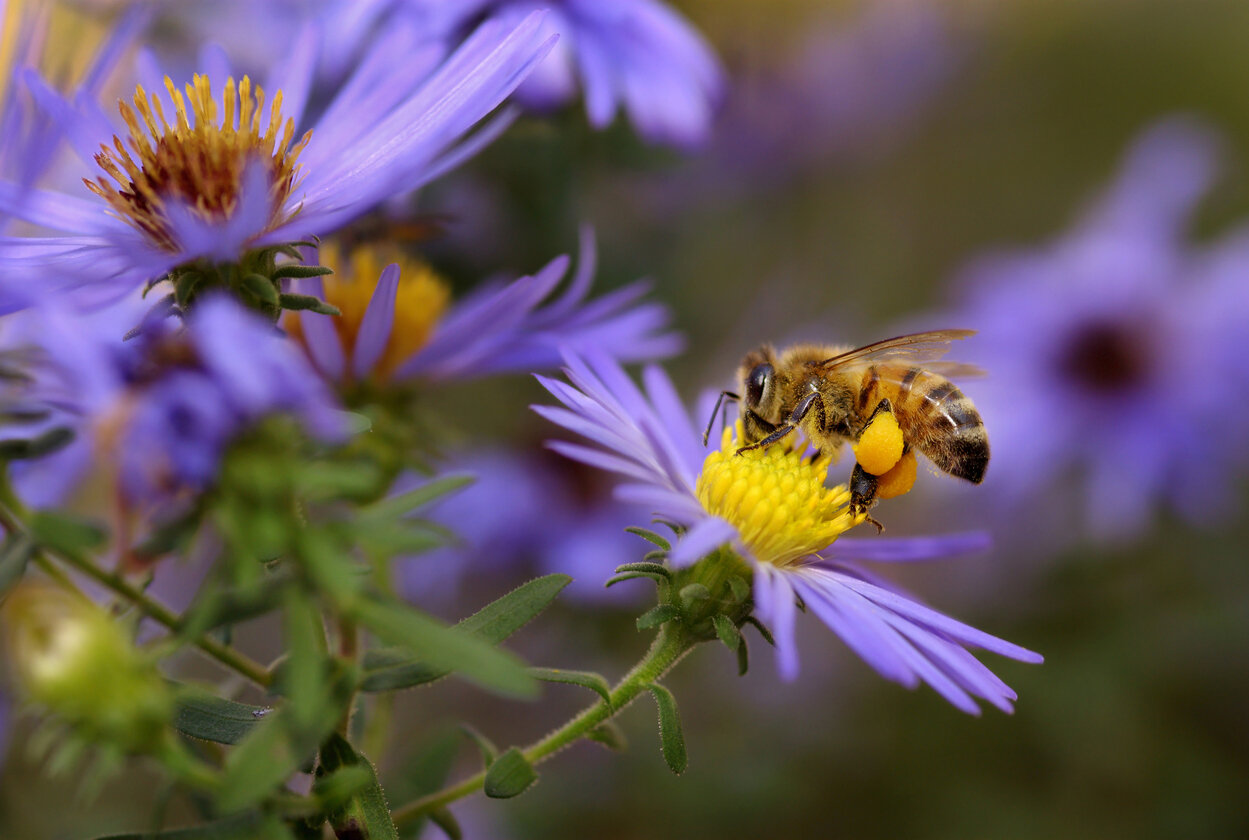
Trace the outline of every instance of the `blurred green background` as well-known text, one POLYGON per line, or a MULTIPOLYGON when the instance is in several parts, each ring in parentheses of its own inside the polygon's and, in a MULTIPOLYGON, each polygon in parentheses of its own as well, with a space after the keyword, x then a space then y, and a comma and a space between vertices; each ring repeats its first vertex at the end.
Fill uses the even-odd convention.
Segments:
MULTIPOLYGON (((450 214, 451 232, 429 255, 460 287, 501 268, 529 271, 574 247, 579 222, 593 222, 600 242, 600 289, 648 275, 689 341, 689 351, 668 366, 687 395, 725 384, 745 348, 798 334, 834 341, 871 340, 905 317, 946 303, 948 283, 961 264, 988 248, 1047 241, 1108 178, 1126 146, 1150 121, 1178 110, 1202 116, 1227 136, 1229 165, 1200 212, 1198 235, 1214 234, 1249 211, 1249 65, 1245 50, 1249 5, 1241 0, 1038 0, 890 4, 892 15, 935 21, 937 42, 899 34, 898 51, 925 51, 918 95, 882 117, 871 94, 846 120, 779 124, 773 106, 796 56, 811 37, 853 39, 880 4, 782 0, 688 0, 679 4, 720 52, 732 81, 719 138, 706 153, 683 156, 646 149, 624 125, 593 134, 578 109, 553 122, 523 121, 504 141, 420 197, 423 209, 450 214)), ((763 644, 753 645, 754 668, 740 680, 728 652, 708 646, 692 655, 667 682, 680 700, 691 764, 682 778, 671 778, 659 755, 653 704, 644 698, 621 718, 632 745, 623 757, 583 743, 543 766, 541 784, 515 801, 470 800, 454 807, 471 838, 1055 838, 1231 838, 1249 834, 1249 526, 1242 518, 1204 533, 1164 518, 1129 545, 1083 545, 1040 559, 1010 549, 916 571, 900 579, 940 608, 978 627, 1044 653, 1043 667, 985 658, 1020 695, 1016 714, 966 718, 925 688, 913 693, 881 680, 813 619, 802 626, 803 675, 794 685, 779 682, 763 644)), ((153 802, 153 776, 139 764, 89 802, 68 799, 66 780, 43 780, 19 734, 0 777, 0 838, 75 838, 145 825, 153 802)), ((530 741, 588 701, 577 688, 547 687, 544 702, 518 709, 451 682, 402 695, 381 775, 397 801, 412 771, 409 758, 457 718, 470 719, 500 745, 530 741)), ((647 644, 627 609, 563 604, 518 636, 513 647, 535 663, 622 673, 647 644)), ((524 407, 544 396, 533 382, 520 378, 449 389, 437 408, 468 419, 464 441, 513 441, 531 447, 552 432, 524 407)), ((514 580, 494 572, 469 578, 459 605, 442 605, 446 617, 501 594, 514 580)), ((934 524, 924 496, 898 505, 889 523, 894 534, 920 533, 934 524)), ((963 508, 945 531, 987 525, 974 508, 963 508)), ((454 776, 472 767, 472 745, 461 743, 454 776)), ((168 815, 173 823, 191 807, 175 796, 168 815)), ((262 645, 276 630, 247 628, 262 645)), ((874 49, 887 49, 886 25, 874 49)))

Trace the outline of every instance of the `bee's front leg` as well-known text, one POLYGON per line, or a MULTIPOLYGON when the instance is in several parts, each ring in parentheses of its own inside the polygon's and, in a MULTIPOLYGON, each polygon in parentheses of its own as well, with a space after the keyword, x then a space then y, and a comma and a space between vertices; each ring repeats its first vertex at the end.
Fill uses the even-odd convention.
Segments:
POLYGON ((880 534, 884 532, 884 526, 867 513, 875 503, 879 484, 877 476, 867 472, 856 462, 850 481, 851 499, 849 505, 850 513, 856 516, 863 513, 866 517, 866 521, 874 525, 880 534))

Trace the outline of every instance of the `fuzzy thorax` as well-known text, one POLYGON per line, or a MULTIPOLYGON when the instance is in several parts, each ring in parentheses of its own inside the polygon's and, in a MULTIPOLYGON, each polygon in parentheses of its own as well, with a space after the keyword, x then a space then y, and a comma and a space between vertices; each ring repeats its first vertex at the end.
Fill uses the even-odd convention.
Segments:
POLYGON ((137 86, 132 105, 119 101, 120 113, 129 130, 126 142, 115 136, 112 148, 104 145, 94 159, 106 175, 84 183, 107 202, 116 214, 166 251, 177 252, 179 245, 168 211, 176 204, 205 221, 218 222, 228 219, 238 207, 245 174, 251 166, 260 166, 267 185, 270 217, 266 229, 277 227, 292 215, 285 203, 299 182, 298 157, 311 137, 310 131, 292 146, 294 120, 282 118, 282 92, 274 94, 266 124, 264 118, 265 92, 246 77, 236 84, 233 78, 226 81, 219 115, 208 78, 197 74, 182 94, 167 76, 164 84, 174 107, 173 125, 166 121, 160 99, 137 86))
POLYGON ((708 454, 698 479, 696 493, 705 510, 736 526, 747 549, 756 560, 783 567, 794 564, 828 547, 838 536, 864 520, 863 515, 853 516, 847 511, 850 494, 845 486, 825 487, 830 458, 827 454, 813 459, 786 442, 737 454, 742 434, 740 421, 734 430, 724 429, 720 450, 708 454))

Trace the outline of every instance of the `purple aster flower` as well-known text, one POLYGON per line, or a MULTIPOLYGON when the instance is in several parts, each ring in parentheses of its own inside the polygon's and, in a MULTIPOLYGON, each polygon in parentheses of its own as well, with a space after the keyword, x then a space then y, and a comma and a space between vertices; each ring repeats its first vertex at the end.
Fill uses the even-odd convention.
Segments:
POLYGON ((724 74, 709 46, 683 17, 657 0, 458 0, 398 0, 400 10, 454 30, 482 16, 511 25, 538 8, 547 8, 546 31, 560 36, 557 46, 517 91, 518 100, 536 110, 548 110, 568 103, 582 90, 590 123, 597 129, 610 124, 622 108, 641 136, 649 141, 686 148, 702 145, 709 137, 715 108, 724 88, 724 74))
POLYGON ((202 488, 214 481, 224 449, 235 436, 266 415, 283 412, 297 415, 311 434, 332 441, 343 434, 343 420, 326 388, 295 346, 261 318, 226 297, 210 296, 192 313, 184 327, 172 319, 150 318, 137 338, 124 342, 119 333, 104 334, 102 318, 91 321, 62 307, 42 306, 21 315, 27 335, 38 334, 36 349, 43 362, 36 367, 41 401, 58 408, 58 420, 71 422, 79 434, 77 462, 81 468, 86 453, 115 467, 122 496, 135 503, 157 502, 186 488, 202 488))
POLYGON ((239 262, 247 254, 328 233, 383 200, 418 187, 460 162, 494 137, 504 124, 498 121, 464 141, 468 129, 500 105, 550 48, 552 40, 542 32, 542 15, 535 13, 513 27, 487 21, 444 61, 442 47, 417 41, 406 26, 386 30, 302 139, 295 140, 295 126, 303 122, 318 38, 309 28, 275 71, 271 101, 247 78, 227 82, 219 101, 206 76, 198 76, 182 92, 166 79, 163 94, 138 89, 131 104, 120 106, 128 140, 113 140, 110 129, 100 129, 99 109, 86 102, 80 108, 50 95, 43 98, 83 158, 100 166, 86 183, 97 198, 37 190, 18 195, 15 184, 0 182, 0 210, 61 233, 53 237, 0 238, 0 307, 12 309, 66 286, 94 285, 118 295, 199 259, 213 264, 239 262))
POLYGON ((984 546, 983 537, 966 535, 918 540, 837 540, 841 533, 863 520, 847 513, 849 494, 844 487, 825 488, 828 455, 813 461, 801 452, 781 445, 736 455, 736 444, 726 428, 720 449, 705 448, 669 379, 657 366, 644 369, 644 394, 612 360, 590 353, 584 360, 569 356, 566 372, 570 384, 538 377, 564 407, 535 406, 540 415, 592 441, 594 446, 564 442, 549 444, 559 453, 629 479, 617 490, 620 498, 643 505, 683 530, 669 557, 675 567, 691 564, 726 546, 748 560, 754 569, 753 598, 757 615, 771 624, 776 638, 780 674, 790 680, 799 672, 794 627, 798 600, 882 675, 911 688, 925 681, 960 710, 978 714, 977 697, 1009 712, 1016 694, 967 651, 976 647, 1026 662, 1041 662, 1041 656, 946 617, 906 596, 858 565, 857 559, 891 562, 926 560, 984 546))
POLYGON ((427 266, 393 249, 382 259, 376 251, 362 248, 345 257, 335 248, 322 249, 321 262, 336 268, 336 274, 306 282, 306 289, 341 309, 340 318, 305 311, 287 318, 287 326, 298 335, 317 368, 330 380, 341 383, 365 380, 459 380, 506 372, 529 372, 558 368, 562 349, 596 348, 624 362, 659 358, 680 351, 680 337, 666 329, 670 313, 660 304, 639 302, 650 287, 644 282, 634 283, 596 299, 586 300, 597 264, 593 233, 587 228, 582 231, 580 262, 563 292, 554 294, 569 271, 570 259, 557 257, 532 276, 483 286, 450 307, 448 291, 427 266), (396 261, 382 270, 381 265, 392 258, 396 261))
POLYGON ((989 497, 1018 507, 1046 497, 1068 498, 1081 508, 1093 534, 1122 537, 1142 530, 1158 503, 1168 503, 1195 522, 1205 519, 1228 505, 1231 477, 1244 463, 1249 412, 1243 402, 1227 398, 1244 375, 1233 360, 1249 327, 1249 253, 1243 233, 1200 249, 1184 242, 1190 212, 1211 183, 1217 153, 1216 140, 1206 128, 1189 121, 1171 118, 1150 129, 1133 145, 1115 181, 1068 233, 1047 246, 983 258, 966 271, 962 287, 964 302, 956 322, 981 331, 969 348, 970 359, 990 366, 992 378, 967 385, 994 437, 994 466, 988 471, 989 497), (1053 493, 1053 484, 1076 477, 1082 485, 1070 494, 1053 493))

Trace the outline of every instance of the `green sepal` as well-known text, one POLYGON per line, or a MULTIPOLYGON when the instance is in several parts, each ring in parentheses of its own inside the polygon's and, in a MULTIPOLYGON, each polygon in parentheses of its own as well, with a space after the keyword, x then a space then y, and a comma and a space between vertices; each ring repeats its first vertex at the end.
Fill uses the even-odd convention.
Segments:
POLYGON ((340 316, 341 312, 338 308, 312 295, 288 293, 280 293, 279 298, 279 304, 283 309, 295 311, 311 311, 315 313, 333 316, 340 316))
POLYGON ((642 557, 645 562, 658 563, 662 563, 667 558, 668 552, 665 550, 658 550, 658 549, 649 552, 642 557))
POLYGON ((682 587, 679 593, 680 600, 685 609, 690 609, 696 602, 708 600, 712 597, 708 588, 704 584, 695 582, 682 587))
POLYGON ((532 765, 516 747, 512 747, 499 756, 490 766, 486 773, 483 786, 484 793, 489 797, 498 799, 514 797, 523 792, 537 780, 537 774, 532 765))
POLYGON ((398 840, 399 836, 390 814, 390 809, 372 763, 357 751, 339 733, 333 733, 322 746, 317 773, 319 783, 324 778, 348 772, 356 773, 362 781, 344 804, 330 813, 329 819, 338 837, 353 836, 345 833, 352 828, 363 831, 362 837, 372 840, 398 840))
POLYGON ((35 512, 30 521, 31 534, 36 543, 57 552, 72 555, 80 555, 97 549, 104 545, 107 540, 107 532, 95 523, 63 512, 46 510, 35 512))
POLYGON ((600 744, 613 751, 621 752, 627 749, 628 744, 627 739, 622 729, 613 721, 608 720, 596 727, 587 734, 586 738, 600 744))
POLYGON ((734 598, 737 603, 745 603, 749 598, 751 594, 751 585, 745 578, 735 575, 728 577, 728 584, 734 598))
POLYGON ((608 579, 604 584, 604 588, 609 588, 616 584, 630 580, 644 578, 652 579, 658 586, 668 582, 668 578, 652 572, 629 572, 622 574, 616 575, 608 579))
POLYGON ((0 598, 23 577, 29 562, 36 550, 36 545, 30 537, 24 534, 8 534, 0 548, 0 598))
POLYGON ((771 646, 775 647, 775 640, 768 628, 753 616, 748 616, 743 622, 753 625, 765 641, 771 646))
POLYGON ((190 304, 198 286, 207 279, 206 275, 199 271, 188 269, 179 269, 169 275, 169 279, 173 280, 175 301, 179 307, 185 310, 190 304))
POLYGON ((242 279, 241 284, 244 289, 263 303, 273 306, 279 305, 279 292, 273 279, 254 273, 248 273, 242 279))
POLYGON ((611 709, 610 685, 604 677, 594 672, 543 668, 530 668, 529 673, 540 681, 576 685, 589 689, 597 693, 611 709))
POLYGON ((742 643, 742 637, 739 630, 732 620, 723 614, 716 614, 712 618, 716 633, 721 642, 732 651, 736 651, 742 643))
POLYGON ((674 606, 670 604, 659 604, 637 618, 636 625, 639 631, 656 627, 680 617, 680 611, 674 606))
POLYGON ((333 274, 333 270, 326 266, 313 266, 298 264, 285 264, 275 269, 271 275, 274 280, 287 279, 302 279, 333 274))
POLYGON ((748 646, 745 637, 739 637, 739 644, 736 650, 738 666, 738 675, 743 676, 748 672, 749 664, 749 659, 748 646))
MULTIPOLYGON (((562 574, 553 574, 531 580, 492 602, 456 625, 455 629, 474 639, 493 645, 500 644, 547 608, 573 578, 562 574)), ((448 674, 449 670, 415 657, 409 651, 369 650, 364 657, 365 674, 360 688, 365 691, 382 691, 409 687, 434 681, 448 674)))
POLYGON ((75 437, 75 432, 68 427, 57 426, 29 439, 12 439, 0 441, 0 461, 9 461, 40 458, 58 451, 71 443, 75 437))
POLYGON ((687 768, 687 756, 678 709, 675 698, 669 690, 657 683, 651 683, 647 687, 654 698, 658 709, 659 729, 662 750, 665 761, 671 771, 679 776, 687 768))
POLYGON ((615 568, 614 573, 619 574, 630 572, 635 572, 659 576, 665 580, 671 579, 671 571, 661 563, 649 562, 636 562, 623 564, 615 568))
POLYGON ((190 686, 177 685, 176 712, 173 725, 180 733, 194 738, 230 745, 238 744, 266 717, 274 711, 269 707, 248 705, 225 699, 190 686))
POLYGON ((463 832, 458 822, 452 813, 444 806, 430 810, 427 815, 430 821, 436 825, 451 840, 463 840, 463 832))
POLYGON ((637 536, 655 545, 665 551, 671 551, 671 546, 670 542, 657 533, 643 528, 630 526, 625 528, 626 532, 637 536))
POLYGON ((458 730, 475 743, 481 754, 484 766, 488 768, 498 756, 498 750, 494 743, 486 736, 474 727, 467 723, 459 723, 458 730))
POLYGON ((162 831, 119 834, 112 834, 94 838, 98 840, 286 840, 292 836, 286 826, 275 816, 251 813, 197 826, 162 831))
MULTIPOLYGON (((416 658, 413 662, 435 673, 434 679, 454 671, 486 688, 508 695, 530 699, 537 695, 537 684, 526 672, 520 660, 513 655, 497 649, 489 642, 461 628, 448 627, 435 619, 404 604, 361 598, 346 606, 350 615, 384 641, 403 647, 416 658)), ((367 658, 364 669, 369 670, 367 658)))

